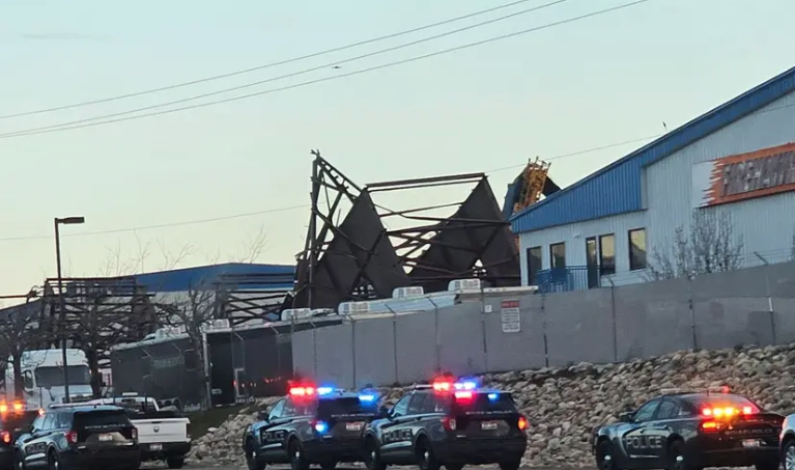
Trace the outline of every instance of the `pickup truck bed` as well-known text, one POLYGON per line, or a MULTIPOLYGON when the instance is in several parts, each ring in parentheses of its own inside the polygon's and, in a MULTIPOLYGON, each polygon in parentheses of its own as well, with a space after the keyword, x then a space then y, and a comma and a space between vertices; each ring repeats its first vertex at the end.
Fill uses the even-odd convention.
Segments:
POLYGON ((142 461, 165 460, 170 468, 181 468, 184 463, 184 457, 191 449, 191 440, 188 428, 190 420, 177 412, 169 411, 158 411, 145 413, 129 412, 129 418, 138 430, 138 438, 142 452, 142 461))

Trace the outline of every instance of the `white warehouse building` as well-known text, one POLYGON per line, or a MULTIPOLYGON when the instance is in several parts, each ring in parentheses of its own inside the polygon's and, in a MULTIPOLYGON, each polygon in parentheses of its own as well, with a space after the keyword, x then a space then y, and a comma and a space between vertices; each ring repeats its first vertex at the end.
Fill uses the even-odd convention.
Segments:
POLYGON ((675 130, 572 185, 557 192, 511 217, 512 230, 519 235, 523 285, 542 284, 544 276, 569 275, 567 290, 641 282, 650 279, 650 268, 677 246, 677 227, 687 238, 693 229, 691 221, 710 220, 714 227, 731 229, 733 245, 740 255, 736 257, 741 265, 782 262, 792 260, 795 229, 795 72, 793 68, 675 130), (572 272, 578 270, 583 274, 572 279, 572 272))

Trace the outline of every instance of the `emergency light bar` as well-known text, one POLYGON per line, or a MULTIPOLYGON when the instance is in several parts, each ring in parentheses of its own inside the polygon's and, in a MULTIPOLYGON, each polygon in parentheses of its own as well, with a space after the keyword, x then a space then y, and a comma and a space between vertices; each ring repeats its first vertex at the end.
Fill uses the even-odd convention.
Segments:
POLYGON ((457 390, 475 390, 477 387, 477 383, 473 381, 466 381, 464 382, 458 382, 453 384, 454 388, 457 390))
MULTIPOLYGON (((339 394, 345 392, 345 389, 333 387, 334 386, 325 386, 315 387, 311 385, 305 385, 301 386, 294 386, 289 389, 289 394, 294 397, 311 397, 315 396, 322 397, 328 396, 334 394, 339 394)), ((362 392, 359 396, 360 401, 369 403, 377 401, 377 394, 369 392, 362 392)))
POLYGON ((742 410, 732 407, 728 407, 722 408, 718 407, 714 408, 704 408, 702 411, 702 415, 707 416, 715 417, 715 418, 735 416, 741 414, 746 415, 750 415, 755 413, 754 407, 748 406, 744 406, 742 410))
POLYGON ((708 394, 712 393, 727 394, 731 393, 730 387, 726 386, 720 386, 718 387, 710 387, 697 389, 695 388, 673 388, 661 389, 660 394, 663 395, 677 394, 692 393, 704 393, 708 394))
POLYGON ((310 387, 301 386, 299 387, 291 387, 289 390, 289 394, 295 397, 300 397, 313 396, 315 393, 315 387, 310 387))
POLYGON ((445 392, 453 390, 456 391, 475 391, 478 387, 478 383, 473 380, 466 380, 454 382, 440 378, 432 383, 432 388, 438 392, 445 392))

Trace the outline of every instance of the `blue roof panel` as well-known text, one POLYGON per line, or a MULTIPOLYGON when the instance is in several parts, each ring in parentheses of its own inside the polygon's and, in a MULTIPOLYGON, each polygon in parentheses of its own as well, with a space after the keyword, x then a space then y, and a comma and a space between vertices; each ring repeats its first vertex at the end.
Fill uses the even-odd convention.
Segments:
POLYGON ((516 214, 511 219, 513 233, 520 233, 635 211, 642 210, 642 199, 641 176, 644 167, 664 158, 786 95, 795 91, 795 66, 785 72, 686 124, 570 186, 516 214))
POLYGON ((260 285, 247 284, 246 288, 257 289, 269 288, 274 289, 292 289, 295 266, 288 265, 255 264, 241 263, 229 263, 216 265, 204 266, 143 274, 135 276, 138 282, 146 286, 148 292, 178 292, 209 285, 215 281, 221 275, 271 275, 267 283, 260 285))

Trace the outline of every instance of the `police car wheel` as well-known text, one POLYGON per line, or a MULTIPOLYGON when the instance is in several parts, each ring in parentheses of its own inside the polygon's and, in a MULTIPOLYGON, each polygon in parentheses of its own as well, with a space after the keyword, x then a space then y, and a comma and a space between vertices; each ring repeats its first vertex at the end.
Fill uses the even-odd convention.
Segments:
POLYGON ((435 457, 430 444, 427 439, 423 437, 417 442, 416 453, 418 460, 420 470, 440 470, 442 465, 435 457))
POLYGON ((247 468, 250 470, 265 470, 266 466, 264 463, 258 462, 256 455, 256 450, 253 441, 248 441, 246 448, 246 458, 247 468))
POLYGON ((309 466, 308 463, 303 455, 300 445, 294 438, 290 443, 289 447, 289 452, 291 463, 292 470, 308 470, 309 466))
POLYGON ((366 445, 366 449, 364 458, 364 462, 367 470, 386 470, 386 465, 381 460, 376 442, 372 438, 368 438, 366 445))
POLYGON ((16 470, 25 470, 25 467, 24 458, 18 450, 16 450, 13 455, 13 460, 14 464, 13 468, 16 470))
POLYGON ((599 470, 618 470, 616 463, 613 459, 612 445, 607 441, 603 441, 597 446, 596 453, 597 466, 599 470))
POLYGON ((782 459, 785 470, 795 470, 795 441, 789 441, 785 446, 782 459))
POLYGON ((698 468, 691 466, 687 461, 685 457, 686 453, 686 447, 684 441, 678 440, 672 443, 669 448, 668 455, 669 465, 667 470, 702 470, 698 468))
POLYGON ((59 460, 57 455, 54 451, 50 451, 48 455, 48 469, 51 470, 58 470, 60 469, 60 465, 59 460))

